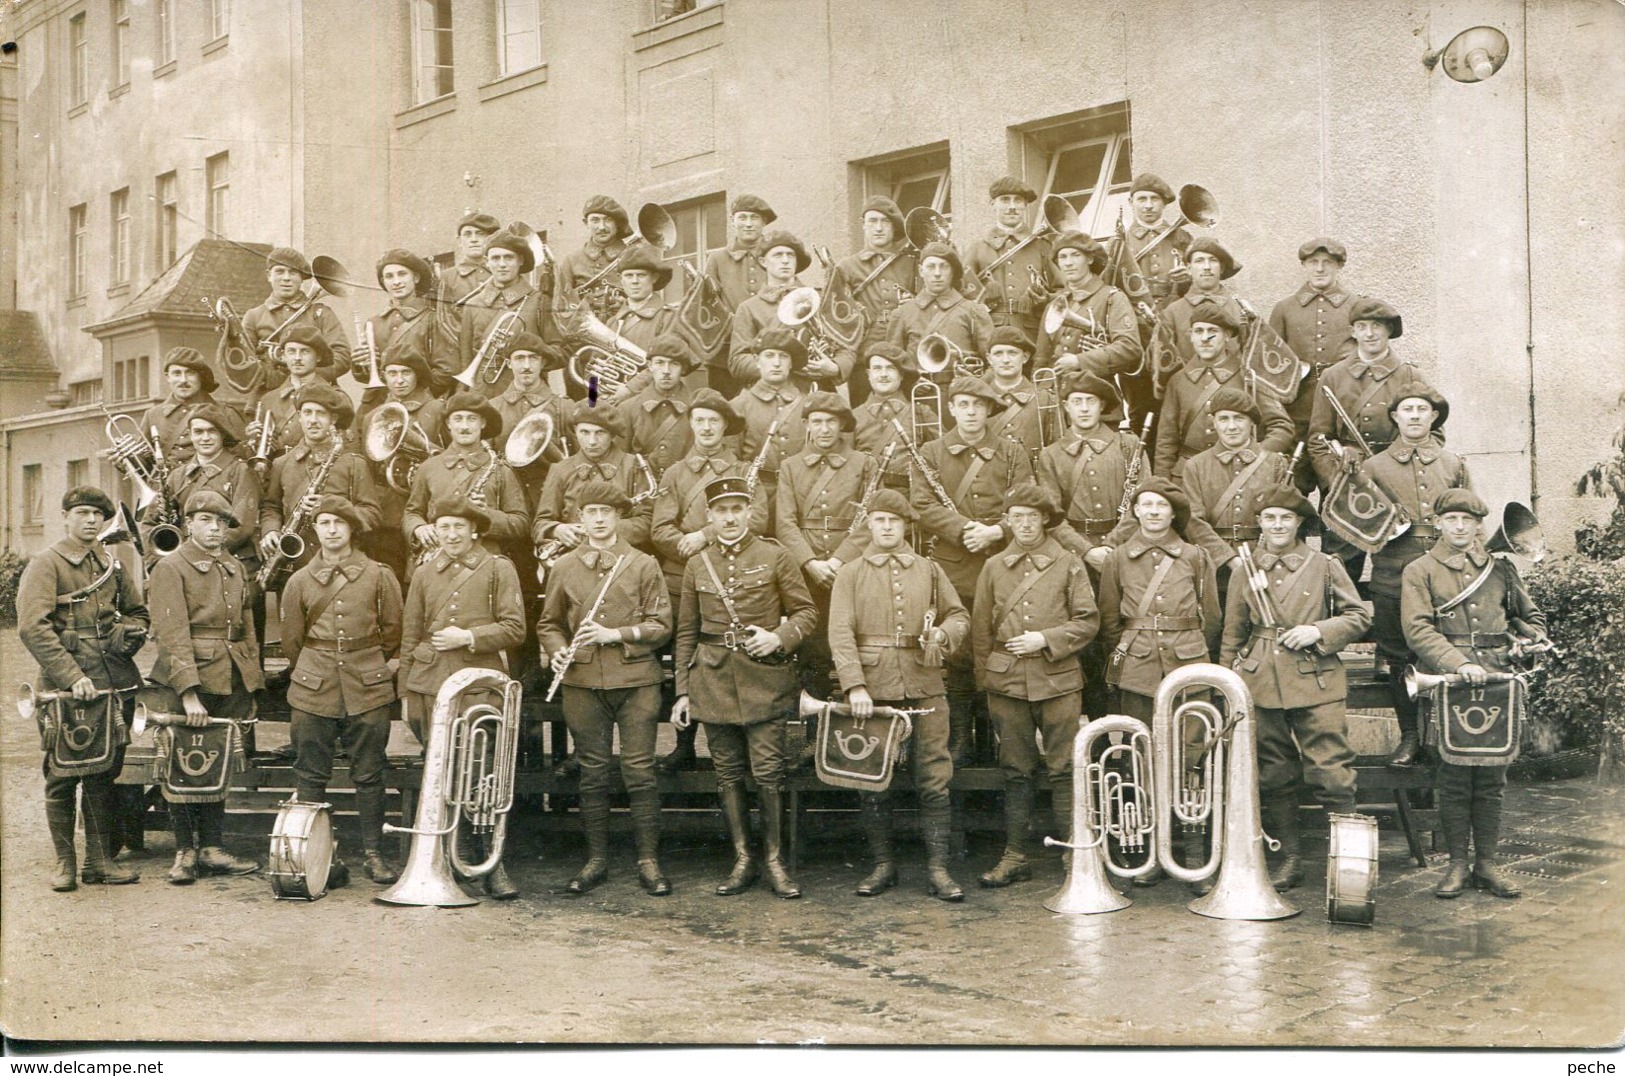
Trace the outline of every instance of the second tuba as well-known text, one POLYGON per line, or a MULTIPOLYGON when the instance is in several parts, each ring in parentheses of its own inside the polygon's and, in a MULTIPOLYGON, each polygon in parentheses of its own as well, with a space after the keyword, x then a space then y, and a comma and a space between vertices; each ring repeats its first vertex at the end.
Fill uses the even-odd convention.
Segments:
POLYGON ((365 420, 362 436, 363 451, 369 460, 378 465, 382 477, 391 488, 401 493, 409 493, 411 477, 417 466, 434 452, 435 448, 428 435, 403 404, 389 400, 374 410, 365 420))

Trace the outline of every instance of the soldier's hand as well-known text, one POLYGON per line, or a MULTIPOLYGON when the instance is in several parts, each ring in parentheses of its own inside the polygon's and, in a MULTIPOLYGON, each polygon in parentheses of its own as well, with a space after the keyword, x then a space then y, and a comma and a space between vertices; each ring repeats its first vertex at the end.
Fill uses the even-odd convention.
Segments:
POLYGON ((689 699, 687 695, 676 698, 671 714, 671 723, 675 729, 687 729, 693 721, 690 711, 689 699))
POLYGON ((840 369, 836 363, 828 358, 820 356, 810 356, 803 369, 803 373, 807 378, 815 380, 821 379, 838 378, 840 374, 840 369))
POLYGON ((414 529, 413 536, 417 543, 424 548, 431 548, 438 545, 438 538, 434 526, 426 523, 420 525, 414 529))
POLYGON ((764 658, 782 649, 782 641, 776 634, 756 625, 751 625, 746 629, 747 635, 743 645, 748 655, 755 658, 764 658))
POLYGON ((558 541, 565 550, 573 550, 581 543, 584 537, 584 530, 578 524, 560 524, 554 529, 552 537, 558 541))
POLYGON ((829 560, 812 560, 805 565, 805 570, 813 582, 824 588, 831 587, 836 571, 829 560))
POLYGON ((562 675, 572 662, 571 657, 566 650, 560 650, 552 655, 548 662, 548 667, 556 676, 562 675))
POLYGON ((593 622, 584 622, 578 629, 578 637, 583 645, 596 645, 603 646, 620 644, 623 640, 620 630, 593 622))
POLYGON ((965 548, 972 552, 981 552, 993 547, 1003 540, 1004 536, 1002 529, 998 525, 972 523, 965 528, 962 538, 965 548))
POLYGON ((74 699, 80 702, 90 702, 96 697, 96 688, 92 680, 88 677, 82 676, 71 685, 71 692, 74 699))
POLYGON ((1084 559, 1087 565, 1098 570, 1102 570, 1111 553, 1111 546, 1100 545, 1091 548, 1085 552, 1084 559))
POLYGON ((847 701, 851 708, 853 717, 860 720, 866 720, 874 714, 874 703, 872 697, 865 687, 852 688, 848 693, 847 701))
POLYGON ((308 515, 315 512, 321 501, 321 493, 314 491, 304 494, 300 500, 299 505, 304 511, 308 517, 308 515))
POLYGON ((467 629, 458 627, 447 627, 436 631, 431 637, 431 645, 438 651, 447 651, 468 648, 474 641, 474 634, 467 629))
POLYGON ((187 725, 191 727, 202 727, 207 725, 210 716, 196 689, 188 689, 182 696, 182 703, 187 725))
POLYGON ((1321 630, 1313 625, 1298 625, 1289 629, 1280 635, 1280 644, 1288 650, 1309 650, 1321 642, 1323 637, 1321 630))
POLYGON ((1052 297, 1049 290, 1035 281, 1029 285, 1026 295, 1029 300, 1036 305, 1041 306, 1047 305, 1052 297))
POLYGON ((1043 634, 1037 631, 1027 631, 1011 639, 1005 644, 1008 651, 1019 657, 1033 656, 1042 652, 1046 645, 1046 640, 1043 634))
POLYGON ((249 422, 245 430, 245 439, 247 443, 256 444, 263 430, 263 424, 258 420, 249 422))
POLYGON ((271 531, 264 535, 261 539, 259 544, 261 553, 268 558, 276 552, 279 543, 280 535, 280 531, 271 531))
POLYGON ((1056 358, 1053 364, 1054 368, 1058 373, 1078 370, 1081 359, 1076 353, 1066 352, 1056 358))
POLYGON ((1189 283, 1191 279, 1191 275, 1188 266, 1182 264, 1171 269, 1168 275, 1168 280, 1172 283, 1178 285, 1184 285, 1189 283))
POLYGON ((680 556, 684 558, 693 557, 703 550, 710 543, 703 531, 696 531, 685 534, 680 540, 677 548, 680 556))
POLYGON ((1487 682, 1489 673, 1483 666, 1475 663, 1469 663, 1458 669, 1458 674, 1466 680, 1470 685, 1481 686, 1487 682))

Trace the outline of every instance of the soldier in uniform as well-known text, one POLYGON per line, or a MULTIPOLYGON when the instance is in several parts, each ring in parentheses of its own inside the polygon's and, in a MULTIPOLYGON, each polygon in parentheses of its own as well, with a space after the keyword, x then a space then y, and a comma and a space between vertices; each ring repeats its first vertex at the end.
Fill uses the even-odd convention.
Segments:
POLYGON ((588 238, 581 248, 566 255, 557 265, 554 292, 554 316, 561 328, 572 323, 577 306, 585 302, 597 318, 607 321, 621 300, 618 284, 606 271, 626 249, 626 241, 633 233, 627 212, 615 200, 603 195, 595 195, 587 200, 583 209, 583 221, 588 231, 588 238), (599 278, 586 295, 581 291, 594 277, 599 278))
POLYGON ((729 207, 731 235, 726 247, 710 255, 704 266, 704 274, 714 280, 726 308, 731 311, 756 293, 766 282, 766 274, 761 261, 765 251, 762 247, 763 229, 777 220, 777 215, 765 200, 756 195, 744 194, 736 197, 729 207))
POLYGON ((153 430, 157 429, 158 445, 170 467, 190 459, 193 450, 188 438, 188 424, 191 414, 200 408, 215 403, 212 395, 218 386, 213 369, 198 350, 188 347, 175 347, 167 354, 164 361, 164 376, 170 390, 165 399, 146 410, 140 420, 141 433, 150 440, 153 430))
MULTIPOLYGON (((1213 396, 1226 386, 1241 388, 1244 384, 1243 372, 1236 345, 1241 333, 1240 323, 1219 304, 1205 304, 1191 316, 1189 335, 1195 356, 1169 378, 1155 432, 1154 470, 1157 475, 1179 480, 1189 459, 1218 442, 1209 405, 1213 396)), ((1293 443, 1293 424, 1272 392, 1253 393, 1262 421, 1258 436, 1262 449, 1289 453, 1293 443)))
POLYGON ((755 477, 769 506, 769 520, 775 500, 780 461, 786 456, 799 450, 806 439, 802 404, 806 393, 792 378, 793 371, 806 367, 807 350, 791 331, 783 327, 769 326, 759 334, 753 344, 759 375, 756 381, 729 402, 745 424, 740 440, 740 457, 754 465, 759 456, 763 460, 755 477))
POLYGON ((1027 857, 1038 753, 1034 734, 1042 737, 1043 755, 1053 794, 1053 813, 1059 827, 1072 817, 1072 751, 1082 705, 1083 674, 1078 655, 1099 631, 1099 615, 1083 561, 1063 548, 1047 530, 1063 518, 1053 498, 1035 482, 1024 482, 1008 492, 1004 501, 1006 525, 1013 531, 1009 547, 986 562, 978 581, 971 622, 972 649, 999 741, 999 762, 1004 780, 1005 848, 997 864, 978 878, 982 886, 993 889, 1031 878, 1027 857))
MULTIPOLYGON (((965 273, 960 257, 951 244, 930 241, 919 253, 920 291, 909 300, 899 305, 891 322, 889 342, 914 355, 922 338, 939 333, 954 346, 971 355, 986 356, 994 326, 986 307, 976 300, 966 298, 960 289, 965 273)), ((933 379, 940 381, 951 380, 954 375, 951 367, 933 379)))
POLYGON ((259 863, 231 855, 223 846, 224 803, 229 791, 229 775, 246 767, 240 722, 253 720, 256 710, 254 693, 264 688, 259 645, 250 610, 251 581, 238 561, 225 552, 227 529, 238 525, 227 499, 207 488, 192 494, 184 508, 188 538, 175 553, 159 560, 148 579, 153 632, 159 655, 150 678, 178 695, 187 725, 159 728, 157 777, 170 811, 177 853, 167 880, 184 886, 207 874, 245 875, 259 870, 259 863), (223 770, 217 788, 188 788, 176 769, 189 773, 178 753, 211 719, 231 721, 217 750, 230 757, 219 762, 223 770))
POLYGON ((1252 505, 1262 536, 1254 545, 1257 568, 1264 578, 1261 595, 1242 571, 1232 573, 1228 589, 1220 664, 1238 671, 1255 705, 1259 787, 1266 830, 1281 843, 1282 860, 1269 878, 1277 890, 1291 889, 1303 883, 1299 820, 1299 793, 1306 783, 1327 813, 1353 813, 1357 807, 1354 755, 1348 741, 1346 713, 1347 680, 1339 652, 1364 635, 1372 620, 1339 558, 1310 550, 1302 537, 1319 529, 1319 520, 1309 502, 1293 487, 1282 484, 1254 496, 1252 505))
POLYGON ((577 451, 551 468, 539 499, 531 532, 535 546, 556 545, 553 555, 577 549, 586 536, 581 515, 581 490, 594 483, 609 483, 626 495, 628 504, 617 512, 618 534, 627 545, 647 551, 650 543, 650 524, 655 493, 651 493, 652 474, 646 472, 633 455, 624 450, 624 426, 617 411, 577 401, 571 405, 568 423, 577 451))
MULTIPOLYGON (((376 275, 390 302, 383 312, 369 319, 380 372, 392 357, 407 351, 420 355, 431 372, 421 379, 421 387, 431 396, 442 396, 454 388, 454 377, 463 368, 457 365, 456 335, 446 328, 432 295, 436 283, 430 263, 409 251, 393 248, 378 259, 376 275)), ((364 349, 365 340, 357 340, 350 371, 360 385, 370 380, 370 359, 364 349)), ((374 389, 363 394, 363 405, 382 399, 383 391, 374 389)))
POLYGON ((1038 199, 1035 191, 1014 176, 1006 175, 994 181, 988 189, 995 220, 993 228, 970 246, 965 263, 971 280, 981 289, 980 297, 996 326, 1013 326, 1030 342, 1038 337, 1042 314, 1052 291, 1059 285, 1051 260, 1050 236, 1033 234, 1027 220, 1028 207, 1038 199))
POLYGON ((1374 609, 1373 634, 1380 658, 1388 661, 1391 691, 1402 740, 1387 765, 1398 768, 1413 767, 1422 760, 1415 701, 1411 700, 1404 683, 1404 667, 1416 661, 1404 632, 1400 606, 1403 574, 1407 566, 1427 553, 1441 533, 1434 502, 1451 488, 1471 489, 1472 484, 1464 460, 1443 448, 1436 435, 1449 413, 1448 402, 1420 382, 1396 393, 1389 406, 1389 417, 1398 430, 1398 439, 1361 465, 1361 472, 1375 482, 1402 511, 1411 525, 1373 555, 1369 590, 1374 609))
MULTIPOLYGON (((370 420, 378 405, 395 402, 405 408, 410 420, 428 441, 428 452, 438 451, 443 433, 444 401, 431 396, 428 388, 431 378, 430 366, 414 342, 390 347, 382 368, 386 395, 370 409, 365 404, 356 424, 358 447, 365 448, 370 420)), ((390 484, 385 465, 374 463, 375 487, 379 502, 381 520, 379 527, 356 534, 358 544, 370 555, 390 568, 402 584, 405 580, 408 551, 402 529, 410 472, 397 464, 394 475, 395 485, 390 484), (396 487, 403 483, 408 484, 406 489, 396 487)))
MULTIPOLYGON (((509 323, 511 333, 526 332, 543 338, 549 330, 545 297, 532 286, 528 278, 535 266, 534 254, 524 240, 508 232, 499 232, 487 239, 485 256, 490 277, 463 302, 458 337, 458 372, 469 366, 491 337, 499 322, 509 323), (517 324, 505 318, 510 313, 518 315, 517 324)), ((499 395, 511 384, 511 373, 504 368, 495 381, 488 380, 484 368, 475 371, 471 390, 491 399, 499 395)))
MULTIPOLYGON (((399 873, 381 854, 387 742, 398 693, 394 674, 401 643, 402 595, 395 574, 354 547, 353 540, 364 528, 360 513, 339 495, 324 495, 315 512, 315 531, 320 552, 290 578, 279 603, 282 646, 291 671, 287 695, 291 714, 290 736, 295 749, 296 798, 303 802, 324 802, 336 751, 341 745, 349 759, 350 774, 355 786, 365 873, 376 884, 396 882, 399 873)), ((348 882, 348 870, 335 854, 329 886, 348 882)))
MULTIPOLYGON (((989 418, 1004 408, 992 390, 982 379, 962 376, 952 381, 947 398, 956 424, 953 430, 920 448, 920 454, 952 502, 946 504, 920 475, 913 479, 912 501, 919 516, 920 530, 934 542, 936 560, 941 563, 962 602, 973 602, 977 579, 988 557, 1011 537, 1002 519, 1004 494, 1016 485, 1034 479, 1030 458, 988 430, 989 418)), ((973 747, 974 716, 981 710, 971 652, 968 647, 948 665, 948 694, 951 722, 951 751, 956 768, 968 764, 973 747)))
POLYGON ((263 423, 271 426, 270 451, 274 458, 299 444, 303 437, 299 419, 298 399, 307 389, 329 383, 317 374, 331 363, 331 353, 326 340, 312 326, 300 325, 288 330, 278 348, 279 362, 286 374, 286 380, 277 387, 266 390, 257 402, 257 417, 248 424, 245 432, 248 443, 258 446, 263 423))
MULTIPOLYGON (((856 718, 868 719, 878 704, 927 712, 914 716, 911 747, 922 834, 927 854, 928 892, 945 901, 962 901, 964 892, 948 871, 951 825, 950 788, 954 766, 949 749, 948 707, 943 680, 944 657, 962 644, 969 629, 969 617, 950 578, 940 565, 909 548, 904 529, 917 516, 902 493, 884 488, 872 499, 866 521, 869 543, 862 556, 838 570, 831 592, 829 639, 837 677, 856 718)), ((897 885, 891 801, 886 793, 861 793, 862 819, 875 867, 855 888, 859 896, 874 896, 897 885)))
POLYGON ((621 517, 630 510, 630 500, 616 484, 598 479, 581 486, 578 496, 584 540, 557 562, 547 579, 546 597, 538 632, 556 677, 563 680, 562 710, 576 744, 580 770, 580 809, 588 845, 588 861, 567 887, 572 894, 586 893, 607 878, 610 815, 609 772, 615 730, 620 734, 620 770, 629 798, 636 837, 639 884, 651 895, 667 896, 672 889, 659 864, 660 803, 654 766, 656 731, 660 715, 662 671, 658 653, 672 636, 672 611, 664 578, 654 558, 631 547, 620 534, 621 517))
MULTIPOLYGON (((1286 410, 1294 423, 1297 439, 1308 443, 1311 415, 1321 399, 1321 376, 1348 353, 1352 346, 1350 315, 1353 295, 1338 281, 1348 255, 1345 246, 1335 238, 1317 237, 1302 244, 1297 253, 1306 279, 1296 293, 1277 302, 1269 316, 1269 324, 1299 359, 1311 366, 1286 410)), ((1312 458, 1301 461, 1295 479, 1299 489, 1307 493, 1313 485, 1312 458)))
MULTIPOLYGON (((987 381, 1004 406, 1004 410, 988 421, 991 431, 1011 444, 1012 448, 1027 455, 1035 466, 1044 444, 1040 407, 1045 403, 1038 388, 1028 376, 1026 367, 1033 354, 1033 344, 1015 324, 996 327, 989 341, 987 381)), ((1054 438, 1060 431, 1054 429, 1050 434, 1054 438)))
MULTIPOLYGON (((514 468, 514 473, 527 497, 528 506, 533 510, 551 464, 561 458, 570 401, 554 392, 543 375, 558 366, 558 353, 534 333, 522 332, 515 335, 507 347, 508 370, 512 380, 506 390, 489 401, 501 420, 501 430, 509 436, 524 418, 538 411, 548 414, 553 420, 553 440, 541 456, 527 465, 514 468)), ((498 445, 493 438, 492 444, 507 457, 504 445, 498 445)), ((518 565, 523 575, 526 564, 518 565)))
MULTIPOLYGON (((1546 642, 1546 617, 1534 604, 1512 560, 1488 553, 1482 543, 1482 519, 1489 513, 1486 504, 1469 489, 1453 488, 1440 495, 1434 506, 1441 536, 1428 552, 1405 567, 1402 580, 1401 615, 1406 642, 1417 655, 1420 672, 1457 675, 1471 686, 1483 686, 1490 674, 1512 672, 1510 643, 1515 639, 1538 644, 1546 642)), ((1434 894, 1443 900, 1458 897, 1469 883, 1507 900, 1521 895, 1519 887, 1496 866, 1507 765, 1459 765, 1441 760, 1434 780, 1440 819, 1450 857, 1449 869, 1434 894), (1469 844, 1474 859, 1469 869, 1469 844)))
POLYGON ((1219 307, 1240 326, 1245 325, 1248 314, 1239 301, 1222 282, 1230 279, 1240 271, 1242 265, 1219 243, 1208 236, 1191 242, 1188 251, 1191 286, 1184 295, 1169 302, 1160 315, 1163 326, 1163 338, 1171 343, 1182 364, 1190 362, 1195 354, 1190 333, 1195 314, 1204 308, 1219 307))
POLYGON ((723 813, 735 853, 734 867, 715 892, 731 896, 749 888, 763 870, 776 897, 793 900, 802 894, 783 861, 783 797, 788 766, 787 722, 797 707, 797 677, 786 660, 816 628, 817 611, 792 555, 775 541, 750 533, 754 497, 742 478, 727 476, 708 481, 705 490, 709 526, 715 531, 715 544, 696 553, 685 566, 676 620, 675 655, 677 698, 671 718, 679 728, 696 719, 705 724, 723 813), (748 772, 755 780, 761 805, 764 854, 759 864, 750 852, 744 780, 748 772))
MULTIPOLYGON (((484 548, 479 538, 492 522, 487 511, 455 493, 432 502, 427 512, 436 533, 435 554, 412 575, 405 603, 397 683, 408 725, 421 743, 427 744, 436 697, 442 684, 454 673, 471 667, 508 671, 507 650, 522 644, 526 631, 518 576, 511 561, 484 548)), ((499 901, 520 895, 500 864, 483 879, 486 893, 499 901)), ((481 860, 489 854, 483 846, 474 851, 481 860)))
MULTIPOLYGON (((891 198, 876 196, 865 201, 861 213, 863 249, 837 262, 826 289, 831 294, 850 296, 865 313, 865 330, 858 352, 866 358, 872 353, 871 347, 888 341, 891 321, 902 304, 913 297, 917 282, 917 252, 904 236, 905 219, 897 204, 891 198)), ((863 404, 868 394, 869 386, 864 379, 854 379, 851 384, 854 404, 863 404)))
POLYGON ((910 440, 922 443, 940 436, 946 416, 924 402, 915 403, 911 394, 919 376, 915 355, 894 344, 882 342, 868 345, 865 352, 867 379, 871 390, 866 401, 854 408, 854 444, 862 451, 878 459, 884 457, 888 447, 892 447, 892 455, 887 467, 887 486, 907 492, 909 463, 893 420, 897 420, 910 440), (917 428, 922 435, 914 436, 917 428))
POLYGON ((139 585, 97 540, 116 508, 102 490, 84 485, 69 490, 62 499, 65 537, 27 562, 18 585, 16 611, 20 639, 39 666, 38 689, 71 694, 61 705, 71 714, 73 737, 61 726, 42 760, 47 825, 56 857, 50 888, 61 893, 77 889, 75 844, 76 792, 83 786, 85 845, 82 880, 87 884, 129 884, 140 877, 113 864, 108 841, 115 823, 115 782, 130 738, 128 724, 141 678, 133 657, 144 643, 150 623, 139 585), (86 737, 100 720, 100 734, 86 737))
POLYGON ((457 226, 454 265, 439 275, 436 294, 436 315, 441 324, 441 331, 448 340, 455 341, 460 327, 462 306, 490 275, 485 262, 486 241, 502 227, 493 215, 472 209, 461 217, 457 226))
MULTIPOLYGON (((644 243, 628 252, 622 262, 619 276, 624 302, 607 323, 613 331, 647 354, 655 339, 675 329, 677 305, 664 303, 664 290, 670 282, 673 271, 654 248, 644 243)), ((643 384, 629 385, 629 391, 636 392, 643 388, 643 384)), ((646 376, 641 373, 631 381, 646 376)))
POLYGON ((179 525, 179 511, 193 492, 209 488, 225 497, 232 506, 234 517, 244 523, 227 530, 226 548, 252 572, 257 569, 258 559, 254 538, 259 511, 260 485, 249 464, 231 451, 238 446, 244 433, 236 414, 210 402, 193 410, 188 420, 187 440, 194 450, 187 462, 171 464, 163 495, 141 514, 141 530, 150 558, 156 559, 157 553, 153 548, 153 529, 160 524, 179 525))
POLYGON ((1206 548, 1218 569, 1220 590, 1226 592, 1231 565, 1241 544, 1256 542, 1260 536, 1254 504, 1257 497, 1288 480, 1289 457, 1261 448, 1254 435, 1262 420, 1259 406, 1241 389, 1227 385, 1212 395, 1207 405, 1218 441, 1186 462, 1180 481, 1191 505, 1192 539, 1206 548))
POLYGON ((432 504, 453 497, 466 497, 486 514, 480 529, 482 543, 490 552, 501 552, 506 544, 521 541, 530 530, 530 514, 523 488, 495 448, 503 432, 502 419, 490 401, 473 391, 461 391, 446 400, 443 434, 448 446, 419 465, 412 479, 403 518, 403 531, 419 550, 433 543, 437 530, 428 511, 432 504))
POLYGON ((243 315, 242 325, 249 340, 261 353, 285 341, 290 331, 297 327, 312 328, 325 341, 331 364, 323 367, 321 377, 328 382, 335 381, 340 370, 349 369, 350 345, 339 319, 323 301, 307 297, 304 286, 313 276, 311 264, 301 252, 291 248, 280 247, 272 249, 267 257, 267 272, 271 293, 266 300, 243 315))
POLYGON ((692 393, 684 379, 698 367, 698 359, 682 338, 674 333, 663 333, 649 344, 646 370, 650 384, 617 404, 617 411, 630 440, 630 450, 642 456, 659 479, 672 464, 685 457, 693 444, 687 416, 692 393))
POLYGON ((1053 242, 1051 255, 1061 278, 1062 291, 1050 301, 1050 309, 1064 310, 1065 319, 1054 334, 1042 327, 1037 338, 1035 366, 1053 366, 1057 371, 1080 370, 1109 381, 1114 375, 1128 375, 1141 366, 1143 354, 1135 315, 1125 294, 1106 284, 1100 275, 1107 265, 1107 253, 1099 243, 1082 233, 1066 233, 1053 242))
MULTIPOLYGON (((754 345, 764 329, 771 327, 787 328, 778 317, 778 303, 790 290, 803 285, 798 275, 809 267, 811 259, 800 239, 786 231, 774 231, 763 237, 761 261, 768 278, 758 291, 735 309, 728 360, 728 372, 737 385, 750 386, 760 377, 760 372, 754 345)), ((797 374, 802 381, 846 382, 855 366, 855 354, 837 349, 830 358, 814 356, 797 374)))
POLYGON ((1164 227, 1163 218, 1166 207, 1176 201, 1174 191, 1164 180, 1152 173, 1142 173, 1132 181, 1129 197, 1134 219, 1125 233, 1129 248, 1146 280, 1156 310, 1161 311, 1191 284, 1191 275, 1183 257, 1192 243, 1192 235, 1183 225, 1170 229, 1164 227))

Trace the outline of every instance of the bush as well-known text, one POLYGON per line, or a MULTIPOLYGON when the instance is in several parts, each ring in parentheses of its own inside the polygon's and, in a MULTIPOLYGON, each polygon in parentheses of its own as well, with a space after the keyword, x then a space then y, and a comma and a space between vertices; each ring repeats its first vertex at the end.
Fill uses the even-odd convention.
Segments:
POLYGON ((28 557, 12 552, 0 553, 0 625, 15 626, 17 621, 16 602, 21 575, 28 562, 28 557))
POLYGON ((1531 569, 1526 578, 1535 605, 1547 615, 1549 633, 1556 647, 1547 662, 1530 676, 1529 707, 1531 752, 1540 756, 1565 748, 1589 747, 1625 733, 1625 582, 1625 562, 1593 560, 1583 556, 1558 557, 1531 569))

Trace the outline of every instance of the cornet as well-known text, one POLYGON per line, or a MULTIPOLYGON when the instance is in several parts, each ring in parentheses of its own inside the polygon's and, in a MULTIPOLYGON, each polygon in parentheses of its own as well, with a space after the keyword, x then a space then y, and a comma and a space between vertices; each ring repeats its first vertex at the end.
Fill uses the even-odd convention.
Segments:
POLYGON ((161 496, 154 484, 162 485, 157 466, 155 447, 142 432, 138 423, 129 415, 111 413, 103 403, 102 409, 107 418, 104 427, 104 434, 112 447, 103 453, 129 478, 136 493, 138 510, 143 509, 161 496))
POLYGON ((352 354, 352 374, 364 389, 378 389, 386 387, 380 372, 379 360, 372 323, 362 321, 358 314, 353 317, 359 349, 365 351, 367 355, 364 368, 358 355, 352 354), (363 369, 366 376, 363 381, 363 369))
POLYGON ((502 312, 492 324, 470 363, 455 379, 469 389, 474 389, 476 381, 482 380, 487 384, 495 384, 500 380, 508 365, 507 345, 522 329, 522 316, 516 311, 507 310, 502 312))

